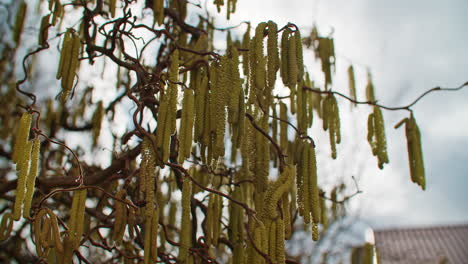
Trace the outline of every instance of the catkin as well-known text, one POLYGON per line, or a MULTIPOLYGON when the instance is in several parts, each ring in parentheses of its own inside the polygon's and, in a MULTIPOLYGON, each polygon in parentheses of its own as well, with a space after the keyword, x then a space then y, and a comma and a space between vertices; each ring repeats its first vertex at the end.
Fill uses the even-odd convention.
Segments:
POLYGON ((310 204, 313 221, 316 224, 320 222, 320 215, 319 190, 318 186, 317 173, 316 158, 315 149, 312 143, 308 142, 306 146, 309 153, 308 156, 309 160, 307 165, 310 179, 309 182, 309 187, 308 192, 310 192, 310 204))
POLYGON ((38 169, 40 149, 40 142, 39 138, 35 138, 33 141, 32 151, 31 156, 31 163, 26 183, 26 192, 24 202, 24 210, 23 215, 26 219, 30 217, 30 210, 32 202, 33 194, 34 194, 35 180, 37 175, 38 169))
POLYGON ((22 148, 22 152, 17 165, 18 174, 17 189, 14 206, 13 214, 13 218, 16 222, 21 218, 22 210, 23 205, 26 193, 26 188, 27 178, 29 171, 29 165, 33 143, 30 141, 26 143, 25 147, 22 148))
POLYGON ((289 41, 288 41, 290 33, 290 29, 288 28, 283 31, 281 39, 281 54, 280 52, 281 57, 280 62, 281 62, 280 67, 280 72, 283 83, 287 87, 289 83, 289 72, 288 63, 289 49, 288 51, 289 45, 289 41))
POLYGON ((406 120, 406 126, 405 126, 407 142, 408 152, 408 156, 410 167, 410 172, 412 181, 416 183, 425 191, 425 172, 422 151, 420 130, 413 115, 411 117, 406 120))
POLYGON ((276 221, 276 228, 277 232, 276 237, 276 260, 278 264, 284 264, 286 260, 284 243, 285 237, 285 226, 286 222, 282 220, 284 219, 279 218, 276 221))
POLYGON ((153 0, 153 13, 154 11, 153 19, 153 23, 160 25, 164 24, 163 23, 164 17, 164 0, 153 0))
POLYGON ((178 260, 183 263, 188 260, 191 237, 191 223, 190 219, 191 205, 191 200, 192 184, 189 178, 184 178, 183 186, 182 191, 182 211, 180 239, 180 243, 178 260))
POLYGON ((375 98, 374 87, 372 82, 371 75, 372 74, 368 73, 368 81, 366 87, 366 97, 367 101, 371 102, 375 102, 375 98))
POLYGON ((317 223, 313 223, 312 226, 312 240, 314 241, 318 241, 319 239, 319 234, 318 225, 317 223))
POLYGON ((109 8, 112 19, 113 18, 115 17, 116 7, 117 0, 110 0, 109 4, 109 8))
POLYGON ((27 3, 23 1, 22 1, 19 6, 18 11, 17 9, 15 24, 13 30, 13 39, 17 45, 20 43, 21 35, 23 31, 24 25, 27 9, 27 3))
POLYGON ((296 35, 294 34, 295 35, 291 35, 288 41, 288 75, 289 79, 288 84, 289 85, 290 89, 294 89, 297 83, 298 77, 298 61, 297 50, 296 35))
POLYGON ((102 123, 105 112, 104 111, 103 102, 99 101, 95 110, 92 117, 92 122, 93 126, 92 131, 93 147, 96 147, 97 145, 101 130, 102 123))
POLYGON ((268 23, 268 30, 267 53, 267 78, 268 76, 267 83, 269 89, 273 89, 275 84, 277 72, 279 68, 279 58, 278 45, 277 24, 270 20, 268 23))
MULTIPOLYGON (((120 244, 122 241, 127 221, 127 212, 126 205, 123 203, 117 200, 115 200, 115 215, 114 226, 113 230, 112 239, 116 242, 120 244)), ((116 197, 120 199, 125 200, 126 193, 125 189, 121 189, 116 193, 116 197)))
POLYGON ((376 148, 378 160, 378 165, 380 169, 383 169, 383 164, 388 163, 389 161, 387 151, 387 147, 385 131, 384 124, 383 115, 380 108, 378 107, 374 107, 374 125, 376 141, 376 148))
POLYGON ((158 253, 157 234, 158 236, 159 224, 160 207, 159 204, 153 212, 151 228, 151 253, 152 263, 154 263, 157 261, 158 253))
POLYGON ((4 241, 5 240, 9 237, 13 227, 14 218, 13 220, 13 214, 9 212, 3 214, 2 220, 0 224, 0 241, 4 241))
POLYGON ((158 125, 156 133, 158 135, 156 138, 156 144, 160 154, 161 152, 162 162, 166 164, 169 158, 170 138, 173 133, 174 133, 176 126, 177 99, 178 95, 178 86, 177 86, 179 71, 179 52, 176 48, 171 56, 171 64, 168 73, 169 77, 169 81, 168 88, 165 93, 162 97, 160 106, 160 110, 158 116, 158 125))
MULTIPOLYGON (((352 65, 351 64, 348 68, 347 73, 348 71, 348 79, 349 89, 350 95, 353 100, 357 100, 355 82, 355 78, 354 69, 352 65)), ((356 106, 356 102, 354 105, 356 106)))
POLYGON ((87 189, 81 189, 74 191, 72 206, 70 216, 70 220, 68 225, 69 227, 69 238, 73 249, 76 250, 79 248, 81 237, 83 233, 84 225, 84 218, 87 189))
POLYGON ((299 30, 296 30, 294 36, 294 37, 296 44, 295 43, 296 49, 296 53, 297 73, 297 81, 299 82, 303 79, 304 71, 303 53, 302 44, 302 38, 299 30))
POLYGON ((48 28, 50 24, 49 23, 50 18, 50 14, 43 17, 42 16, 39 32, 38 39, 38 43, 40 46, 44 46, 48 38, 48 28))
POLYGON ((195 105, 194 104, 194 91, 191 89, 185 89, 184 94, 182 108, 182 115, 180 128, 179 147, 179 158, 178 160, 181 165, 186 158, 190 157, 190 153, 192 145, 193 134, 194 116, 195 105))
POLYGON ((254 67, 255 73, 255 81, 256 93, 259 94, 265 89, 266 85, 266 61, 264 55, 264 47, 263 43, 264 33, 267 23, 262 22, 257 25, 254 40, 255 38, 255 69, 254 67))
POLYGON ((278 231, 277 230, 277 226, 276 221, 270 221, 270 223, 268 226, 268 236, 269 234, 268 241, 268 254, 270 258, 273 263, 277 263, 277 258, 276 260, 277 252, 277 235, 278 231))

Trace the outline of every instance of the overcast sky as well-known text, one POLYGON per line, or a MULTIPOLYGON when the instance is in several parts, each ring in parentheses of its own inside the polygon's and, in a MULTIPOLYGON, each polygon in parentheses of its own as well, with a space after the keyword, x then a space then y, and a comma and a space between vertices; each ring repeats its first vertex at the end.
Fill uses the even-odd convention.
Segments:
MULTIPOLYGON (((426 90, 436 86, 447 87, 457 87, 468 80, 468 54, 466 47, 468 40, 468 15, 468 1, 462 0, 433 1, 421 0, 396 0, 392 1, 374 0, 313 0, 309 1, 289 0, 253 1, 239 0, 237 13, 231 21, 219 25, 235 24, 243 20, 251 20, 255 26, 260 21, 274 20, 281 26, 290 21, 300 26, 305 36, 315 21, 323 35, 334 31, 337 60, 337 71, 333 89, 344 92, 348 92, 346 70, 350 62, 355 65, 357 74, 358 95, 363 100, 366 68, 371 68, 377 96, 381 104, 392 106, 406 105, 426 90)), ((424 192, 410 181, 404 129, 393 130, 394 125, 409 114, 405 111, 384 112, 390 162, 383 171, 377 169, 375 158, 370 155, 370 148, 365 140, 367 115, 370 110, 368 106, 349 112, 349 105, 345 102, 340 104, 343 117, 343 143, 338 149, 339 160, 333 161, 329 158, 328 139, 324 133, 314 129, 310 131, 320 146, 318 150, 320 180, 325 186, 339 177, 348 179, 355 174, 364 193, 353 200, 352 210, 373 226, 380 227, 464 223, 468 222, 467 172, 468 168, 468 125, 466 119, 468 115, 468 87, 463 91, 433 93, 423 99, 413 108, 421 131, 428 190, 424 192)), ((319 64, 313 61, 311 52, 306 52, 306 59, 315 79, 320 80, 319 64)))

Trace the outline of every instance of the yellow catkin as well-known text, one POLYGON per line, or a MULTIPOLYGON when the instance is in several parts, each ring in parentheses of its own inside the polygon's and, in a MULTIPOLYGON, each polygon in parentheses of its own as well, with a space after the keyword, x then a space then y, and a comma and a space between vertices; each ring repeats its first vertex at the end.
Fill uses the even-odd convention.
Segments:
POLYGON ((109 4, 109 8, 112 19, 113 18, 115 17, 116 7, 117 0, 110 0, 109 4))
POLYGON ((267 53, 267 84, 270 89, 273 89, 275 84, 277 72, 279 68, 279 60, 278 43, 277 24, 270 20, 268 23, 268 30, 267 53))
POLYGON ((182 191, 182 210, 180 239, 180 243, 178 260, 183 263, 188 260, 189 254, 189 250, 191 242, 191 223, 190 219, 191 205, 191 200, 192 184, 189 178, 184 178, 183 186, 182 191))
POLYGON ((277 232, 276 237, 276 259, 278 264, 284 264, 286 260, 285 251, 284 241, 285 239, 285 224, 286 224, 284 220, 280 218, 279 217, 276 221, 276 228, 277 232))
POLYGON ((24 210, 23 215, 26 219, 30 217, 30 210, 32 202, 33 194, 34 194, 35 180, 37 175, 38 169, 40 149, 40 142, 39 138, 35 138, 33 141, 32 151, 31 156, 31 163, 28 175, 26 182, 26 190, 24 202, 24 210))
MULTIPOLYGON (((248 77, 249 73, 249 52, 243 52, 242 55, 242 62, 243 72, 244 76, 248 77)), ((250 39, 250 22, 247 27, 246 31, 243 36, 242 42, 242 46, 241 44, 242 49, 249 49, 250 39)))
MULTIPOLYGON (((347 73, 348 71, 348 78, 349 92, 352 99, 357 100, 356 92, 356 88, 355 79, 354 69, 352 65, 351 64, 348 68, 347 73)), ((355 104, 354 104, 355 106, 357 105, 355 104)))
POLYGON ((423 158, 421 142, 421 137, 420 133, 419 128, 413 115, 406 121, 406 133, 408 152, 408 156, 410 167, 410 172, 412 181, 418 184, 425 191, 425 172, 423 158))
POLYGON ((215 212, 214 201, 214 195, 216 194, 210 193, 209 195, 209 199, 207 209, 205 220, 206 231, 205 236, 206 241, 207 245, 211 245, 212 244, 213 236, 213 225, 214 221, 213 220, 215 212))
POLYGON ((67 99, 72 90, 75 76, 76 69, 78 68, 79 60, 78 60, 80 48, 81 46, 79 37, 73 29, 69 29, 66 33, 70 32, 71 36, 69 42, 66 52, 70 52, 68 61, 65 60, 63 70, 61 83, 62 89, 61 99, 64 101, 67 99))
POLYGON ((288 194, 287 193, 283 196, 282 200, 283 220, 284 230, 285 236, 284 234, 285 239, 289 239, 290 238, 292 234, 291 221, 291 205, 290 203, 288 194))
POLYGON ((266 63, 264 55, 264 47, 263 42, 264 34, 267 23, 262 22, 257 25, 255 32, 255 61, 256 59, 255 68, 255 83, 257 94, 264 90, 266 86, 266 63))
POLYGON ((221 217, 223 204, 222 203, 222 197, 218 195, 214 195, 214 199, 215 199, 213 215, 214 215, 212 226, 213 230, 213 238, 212 236, 213 245, 217 246, 220 237, 221 231, 221 217))
POLYGON ((163 24, 164 16, 164 0, 153 0, 153 8, 154 16, 153 23, 158 23, 156 24, 161 25, 163 24))
POLYGON ((309 187, 308 191, 310 192, 310 202, 311 210, 313 221, 316 224, 320 222, 320 213, 319 190, 318 186, 317 173, 316 158, 315 149, 312 143, 307 142, 307 147, 309 154, 308 153, 309 160, 307 166, 309 167, 308 170, 310 179, 309 183, 309 187))
POLYGON ((298 75, 297 53, 296 49, 297 49, 296 39, 296 35, 291 35, 288 41, 288 73, 289 79, 288 83, 290 87, 294 87, 297 83, 298 75))
POLYGON ((158 253, 158 248, 157 239, 159 227, 159 214, 160 216, 159 209, 160 211, 159 204, 153 212, 152 220, 151 233, 151 255, 152 263, 154 263, 157 261, 158 253))
MULTIPOLYGON (((117 200, 115 200, 115 214, 114 227, 112 231, 113 232, 112 237, 113 240, 118 243, 121 243, 123 238, 124 233, 127 221, 127 212, 126 205, 123 203, 117 200)), ((116 197, 120 199, 125 200, 126 192, 123 188, 116 193, 116 197)))
POLYGON ((145 228, 144 247, 144 263, 147 264, 151 263, 151 245, 152 223, 152 216, 147 216, 146 214, 145 221, 145 228))
POLYGON ((179 156, 178 161, 182 164, 185 159, 190 157, 190 153, 192 145, 193 134, 194 116, 195 105, 194 104, 194 91, 191 89, 185 89, 182 107, 182 115, 179 135, 179 156))
POLYGON ((277 252, 277 228, 276 221, 271 221, 269 225, 268 236, 269 234, 268 245, 268 254, 270 258, 273 263, 277 263, 277 258, 276 260, 277 252))
POLYGON ((198 70, 197 72, 190 72, 197 75, 193 78, 196 80, 195 91, 195 116, 194 139, 195 142, 202 142, 203 134, 209 132, 206 131, 205 122, 206 117, 205 115, 206 109, 206 105, 208 89, 208 79, 206 75, 206 71, 198 70))
POLYGON ((26 112, 24 112, 21 117, 20 121, 16 135, 13 151, 12 159, 15 164, 17 164, 17 171, 19 164, 19 160, 23 158, 22 153, 26 144, 28 141, 31 124, 32 119, 32 115, 26 112))
POLYGON ((288 46, 289 48, 289 43, 288 39, 289 39, 290 32, 289 28, 288 28, 283 31, 281 39, 281 51, 280 55, 281 57, 280 62, 281 60, 280 70, 281 76, 283 83, 286 87, 289 83, 289 76, 288 59, 289 53, 288 46))
POLYGON ((383 165, 386 163, 389 163, 389 160, 387 152, 387 147, 385 131, 384 124, 383 115, 381 109, 378 107, 374 107, 374 128, 376 140, 376 149, 378 160, 378 165, 380 169, 383 169, 383 165))
POLYGON ((165 113, 164 123, 161 123, 163 132, 162 139, 162 143, 159 147, 161 148, 162 156, 162 162, 165 163, 169 160, 170 144, 170 136, 174 133, 176 126, 177 99, 178 95, 178 88, 179 62, 179 51, 176 49, 171 56, 171 63, 168 74, 169 78, 168 90, 164 96, 167 96, 167 109, 165 113))
POLYGON ((72 248, 76 251, 79 247, 84 228, 84 218, 87 189, 81 189, 74 191, 71 213, 70 212, 69 231, 69 238, 72 244, 72 248))
POLYGON ((366 97, 367 101, 372 102, 376 101, 375 100, 375 96, 373 83, 372 82, 371 75, 372 74, 368 73, 368 81, 366 87, 366 97))
POLYGON ((44 254, 42 237, 41 234, 43 230, 42 219, 47 213, 47 209, 41 209, 36 215, 33 224, 33 231, 35 240, 36 252, 38 256, 43 256, 44 254))
POLYGON ((318 225, 317 223, 313 223, 312 226, 312 240, 314 241, 318 241, 319 239, 319 234, 318 225))
POLYGON ((310 223, 311 205, 311 198, 310 198, 312 194, 309 190, 311 177, 308 175, 310 174, 308 165, 310 161, 310 153, 307 148, 308 147, 303 147, 302 150, 301 160, 300 160, 298 169, 296 174, 297 176, 296 182, 298 186, 298 206, 300 211, 302 211, 302 215, 306 224, 310 223))
POLYGON ((44 46, 48 38, 48 28, 50 24, 49 23, 50 18, 50 14, 43 17, 42 16, 39 32, 38 39, 38 43, 40 46, 44 46))
POLYGON ((103 102, 99 101, 95 110, 92 117, 92 124, 93 126, 92 131, 93 147, 97 146, 98 140, 100 135, 103 118, 105 113, 104 112, 103 102))
POLYGON ((297 73, 297 81, 299 82, 303 79, 304 71, 303 53, 302 42, 302 38, 299 30, 296 30, 294 34, 294 38, 296 43, 296 53, 297 73))
POLYGON ((63 252, 64 250, 62 242, 60 238, 60 232, 58 226, 58 221, 56 215, 49 209, 47 209, 49 217, 50 217, 51 221, 52 234, 53 236, 55 251, 58 252, 63 252))
POLYGON ((13 218, 13 214, 9 212, 3 214, 1 223, 0 224, 0 241, 3 241, 9 238, 11 232, 13 227, 13 222, 14 222, 13 218))
POLYGON ((19 44, 20 43, 21 35, 23 31, 26 14, 27 10, 27 6, 26 2, 22 1, 19 6, 18 11, 17 9, 15 24, 13 30, 13 40, 14 40, 16 44, 19 44))
POLYGON ((27 179, 29 171, 30 162, 32 147, 33 143, 30 141, 26 143, 25 147, 23 147, 21 155, 18 162, 17 166, 18 174, 17 172, 18 177, 17 186, 13 214, 13 220, 18 221, 21 217, 22 213, 22 209, 26 193, 26 187, 27 179))
POLYGON ((65 72, 64 70, 65 66, 69 63, 70 59, 70 54, 72 46, 71 43, 71 32, 72 31, 68 30, 65 34, 60 55, 59 63, 57 72, 56 77, 57 80, 61 79, 63 76, 65 72))
POLYGON ((372 151, 372 154, 375 156, 377 153, 376 141, 375 136, 374 117, 374 113, 370 113, 368 117, 367 125, 368 131, 367 135, 367 139, 372 151))
POLYGON ((51 221, 49 217, 46 217, 43 223, 42 229, 37 240, 35 244, 39 244, 43 249, 44 247, 45 251, 43 255, 48 255, 48 241, 50 236, 51 230, 51 221))

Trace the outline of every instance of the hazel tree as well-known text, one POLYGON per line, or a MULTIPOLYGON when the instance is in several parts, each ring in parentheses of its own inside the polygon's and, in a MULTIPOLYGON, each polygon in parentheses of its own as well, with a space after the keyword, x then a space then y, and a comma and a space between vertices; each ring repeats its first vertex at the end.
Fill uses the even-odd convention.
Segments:
POLYGON ((206 7, 212 5, 228 19, 236 13, 236 0, 195 1, 179 0, 43 0, 39 1, 11 1, 2 5, 8 15, 1 42, 0 128, 1 186, 0 260, 7 262, 30 263, 298 263, 298 258, 285 251, 285 242, 302 229, 297 223, 303 222, 315 241, 320 240, 330 223, 343 216, 343 204, 362 191, 344 192, 348 187, 340 183, 327 193, 318 185, 316 145, 330 144, 330 162, 338 157, 343 132, 340 120, 340 101, 349 101, 356 107, 372 107, 367 124, 367 142, 380 170, 389 162, 384 123, 384 111, 404 110, 408 113, 396 127, 404 126, 408 152, 410 179, 424 189, 426 184, 420 132, 412 107, 429 92, 444 90, 459 90, 468 84, 455 88, 432 88, 405 107, 382 106, 376 97, 370 72, 365 90, 366 99, 358 99, 353 64, 348 68, 349 94, 336 91, 333 82, 336 57, 333 37, 320 35, 317 26, 307 33, 291 22, 281 26, 270 20, 254 25, 248 22, 233 27, 219 28, 206 7), (312 49, 324 75, 312 78, 304 63, 304 49, 312 49), (309 132, 312 126, 321 126, 329 136, 328 142, 317 142, 309 132), (115 82, 96 83, 93 75, 114 75, 115 82), (225 48, 216 47, 214 40, 226 32, 225 48), (54 72, 37 70, 45 58, 54 72), (233 29, 246 28, 243 36, 235 35, 233 29), (111 142, 112 148, 101 151, 104 141, 111 142), (321 88, 314 78, 324 80, 321 88))

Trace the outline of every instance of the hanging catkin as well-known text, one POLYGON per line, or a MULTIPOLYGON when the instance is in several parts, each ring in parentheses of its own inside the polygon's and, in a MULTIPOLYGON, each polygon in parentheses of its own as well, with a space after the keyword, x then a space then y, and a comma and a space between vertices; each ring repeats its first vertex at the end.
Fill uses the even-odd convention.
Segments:
POLYGON ((375 98, 374 87, 372 81, 371 75, 369 71, 368 74, 368 81, 366 87, 366 98, 368 102, 375 102, 375 98))
POLYGON ((307 142, 306 148, 307 148, 309 160, 307 164, 308 168, 309 176, 310 177, 308 191, 310 194, 310 204, 312 216, 314 224, 318 224, 320 221, 320 211, 319 192, 317 174, 317 165, 316 158, 315 149, 312 143, 307 142))
POLYGON ((404 121, 405 125, 405 131, 407 142, 408 157, 411 177, 412 181, 417 184, 425 191, 425 173, 421 142, 421 136, 419 128, 413 115, 411 115, 410 118, 405 119, 396 126, 398 128, 404 121))
POLYGON ((289 74, 288 63, 289 49, 288 51, 289 44, 288 40, 289 40, 290 33, 290 29, 286 28, 282 33, 281 42, 281 54, 280 52, 281 57, 280 62, 281 62, 280 67, 280 71, 282 80, 284 85, 288 87, 289 81, 289 74))
POLYGON ((387 146, 384 125, 383 115, 381 111, 380 107, 374 106, 374 111, 369 115, 368 120, 368 133, 367 138, 372 150, 372 154, 377 157, 378 161, 378 165, 380 169, 383 169, 383 165, 389 162, 387 151, 387 146))
POLYGON ((279 68, 279 58, 278 45, 277 24, 270 20, 268 23, 268 29, 267 52, 267 84, 269 89, 273 89, 275 84, 277 72, 279 68))
POLYGON ((77 250, 79 247, 81 239, 84 229, 84 218, 86 198, 87 190, 85 189, 81 189, 73 192, 73 200, 70 215, 70 219, 68 224, 69 230, 69 237, 73 250, 77 250))
POLYGON ((168 73, 169 84, 167 89, 162 97, 159 110, 158 117, 158 124, 156 132, 157 135, 156 140, 156 144, 161 157, 161 162, 166 164, 169 158, 170 138, 174 132, 176 127, 176 117, 177 107, 178 87, 179 63, 179 52, 176 48, 171 56, 171 64, 168 73))
POLYGON ((194 116, 195 105, 194 104, 194 91, 191 89, 185 89, 184 94, 182 106, 182 115, 179 135, 179 156, 178 160, 181 165, 187 157, 189 159, 192 145, 193 134, 194 116))
POLYGON ((191 200, 192 184, 189 178, 184 178, 183 186, 182 191, 182 210, 180 239, 180 243, 178 260, 183 263, 188 260, 189 254, 189 250, 191 242, 191 219, 190 221, 191 204, 190 202, 191 200))
MULTIPOLYGON (((357 100, 355 82, 355 78, 354 69, 352 65, 351 64, 348 68, 347 73, 348 71, 348 77, 349 91, 350 95, 353 100, 357 100)), ((353 105, 356 106, 356 103, 353 105)))
POLYGON ((229 74, 230 62, 227 56, 222 56, 220 65, 215 64, 211 66, 210 71, 211 107, 210 111, 211 119, 211 128, 214 133, 215 139, 213 153, 213 159, 217 160, 219 157, 223 157, 225 153, 224 137, 225 135, 226 111, 229 95, 229 80, 228 76, 229 74))
POLYGON ((96 147, 97 145, 101 130, 102 123, 105 112, 104 111, 103 102, 99 101, 95 110, 92 117, 92 122, 93 126, 92 131, 93 147, 96 147))
POLYGON ((154 11, 153 18, 153 24, 162 25, 164 20, 164 0, 153 0, 153 13, 154 11))
POLYGON ((267 23, 262 22, 257 25, 255 32, 255 60, 255 83, 257 96, 265 89, 266 85, 266 62, 264 54, 264 47, 263 42, 264 34, 267 23))
POLYGON ((191 73, 192 74, 196 74, 195 79, 196 83, 194 97, 195 95, 195 108, 194 141, 202 143, 203 133, 210 133, 206 126, 209 125, 205 123, 206 115, 205 117, 207 103, 206 105, 208 90, 208 78, 206 75, 206 70, 203 68, 191 73))
POLYGON ((44 46, 48 38, 48 28, 50 24, 49 23, 50 18, 50 14, 43 17, 42 17, 39 31, 38 40, 38 45, 43 46, 44 46))
POLYGON ((13 227, 13 223, 14 221, 12 213, 8 212, 7 212, 3 214, 2 219, 0 225, 0 241, 3 241, 9 238, 11 232, 13 227))
POLYGON ((294 38, 296 43, 296 53, 297 73, 297 81, 300 82, 303 78, 304 72, 303 53, 302 42, 302 38, 299 29, 297 29, 294 34, 294 38))
POLYGON ((18 11, 17 9, 15 24, 13 30, 13 39, 17 45, 19 45, 22 32, 23 32, 24 25, 27 9, 27 3, 23 1, 22 1, 19 6, 18 11))
POLYGON ((329 130, 329 134, 331 150, 331 155, 334 160, 337 156, 336 148, 336 144, 339 144, 341 141, 341 136, 340 121, 338 104, 334 96, 331 92, 322 102, 323 122, 323 127, 324 131, 329 130))
MULTIPOLYGON (((114 210, 115 212, 114 228, 113 229, 112 239, 119 244, 122 243, 123 236, 124 234, 127 221, 127 212, 126 205, 123 203, 119 201, 115 200, 114 210)), ((126 193, 125 189, 121 189, 116 193, 116 197, 120 199, 125 200, 126 193)))
POLYGON ((27 177, 26 186, 26 190, 24 202, 24 210, 23 215, 26 219, 30 217, 30 210, 34 193, 35 182, 38 171, 39 158, 40 146, 40 142, 39 138, 35 138, 33 141, 32 151, 31 156, 31 162, 29 172, 27 177))
POLYGON ((29 140, 25 145, 25 146, 21 148, 22 152, 17 164, 18 176, 17 187, 17 191, 15 196, 15 200, 13 212, 13 218, 16 222, 21 218, 22 210, 23 205, 26 193, 26 189, 27 179, 29 171, 31 154, 33 142, 29 140))

